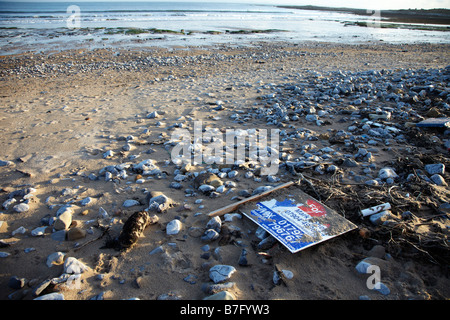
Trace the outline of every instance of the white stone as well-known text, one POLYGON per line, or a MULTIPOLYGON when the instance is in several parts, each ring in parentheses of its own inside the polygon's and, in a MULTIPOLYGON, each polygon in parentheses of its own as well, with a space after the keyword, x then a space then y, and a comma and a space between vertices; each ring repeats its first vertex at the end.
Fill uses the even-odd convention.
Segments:
POLYGON ((129 200, 125 200, 123 204, 123 207, 130 208, 128 207, 136 206, 140 205, 139 201, 132 199, 127 199, 129 200))
POLYGON ((47 259, 46 263, 49 268, 55 265, 60 265, 64 263, 64 260, 65 254, 61 252, 54 252, 47 257, 47 259))
POLYGON ((220 283, 225 281, 229 279, 236 270, 233 266, 225 265, 216 265, 209 270, 209 275, 211 280, 215 283, 220 283))
POLYGON ((178 234, 181 230, 182 228, 182 222, 177 219, 175 219, 173 220, 167 224, 166 229, 167 236, 168 235, 174 235, 178 234))
POLYGON ((80 274, 89 269, 87 266, 80 261, 73 257, 68 257, 64 263, 64 272, 70 274, 80 274))
POLYGON ((16 212, 20 213, 28 211, 30 209, 29 205, 24 203, 20 203, 20 204, 14 206, 13 208, 16 212))

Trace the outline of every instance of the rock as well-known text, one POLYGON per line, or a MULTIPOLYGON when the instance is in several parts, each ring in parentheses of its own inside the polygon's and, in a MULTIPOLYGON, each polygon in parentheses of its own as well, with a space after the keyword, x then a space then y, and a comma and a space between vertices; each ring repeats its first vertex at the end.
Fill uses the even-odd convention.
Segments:
POLYGON ((170 198, 166 196, 161 192, 155 191, 151 191, 147 196, 149 206, 148 210, 160 212, 163 212, 172 207, 176 205, 176 203, 170 198))
POLYGON ((436 174, 443 175, 445 171, 445 165, 441 163, 437 163, 439 164, 429 164, 425 165, 425 169, 428 173, 428 174, 432 175, 436 174))
POLYGON ((11 205, 17 202, 18 201, 14 198, 10 198, 12 199, 7 199, 7 200, 3 202, 3 208, 7 210, 11 205))
POLYGON ((86 237, 86 231, 83 229, 77 227, 73 227, 68 230, 66 234, 67 236, 67 240, 70 241, 74 241, 86 237))
POLYGON ((219 216, 217 216, 212 218, 211 218, 206 225, 206 229, 213 229, 219 233, 220 233, 221 228, 222 224, 221 220, 219 216))
POLYGON ((215 240, 219 238, 220 235, 216 230, 212 229, 207 229, 201 237, 201 240, 206 242, 210 242, 215 240))
POLYGON ((392 168, 384 168, 380 170, 378 174, 378 178, 382 179, 383 180, 390 178, 396 179, 395 178, 399 177, 398 176, 392 168))
POLYGON ((200 191, 205 194, 210 194, 211 192, 215 190, 215 189, 212 185, 208 185, 204 184, 202 185, 197 189, 200 191))
POLYGON ((135 206, 139 206, 140 204, 140 202, 136 200, 132 199, 127 199, 127 201, 126 199, 122 205, 123 207, 127 208, 135 206))
POLYGON ((436 185, 441 186, 447 186, 447 184, 444 178, 439 174, 435 174, 430 177, 430 178, 436 185))
POLYGON ((236 270, 233 266, 225 265, 217 265, 209 269, 209 276, 211 280, 215 283, 219 283, 227 281, 232 275, 236 270))
POLYGON ((68 229, 72 222, 72 210, 66 210, 60 215, 59 215, 55 221, 53 226, 54 230, 58 231, 60 230, 64 230, 68 229))
POLYGON ((32 230, 31 233, 32 236, 40 236, 44 235, 47 228, 47 226, 41 226, 43 227, 38 227, 32 230))
POLYGON ((223 183, 219 177, 215 174, 211 173, 203 173, 201 174, 200 174, 194 179, 193 184, 196 189, 203 185, 210 185, 216 188, 222 185, 223 183))
POLYGON ((40 283, 35 287, 34 287, 32 292, 32 296, 37 297, 41 294, 46 292, 47 288, 51 288, 52 282, 51 278, 40 283))
POLYGON ((166 229, 166 234, 169 235, 174 235, 178 234, 181 230, 182 228, 182 224, 180 220, 176 219, 174 219, 167 224, 166 229))
POLYGON ((386 210, 387 211, 384 211, 371 215, 370 218, 369 218, 373 225, 380 225, 384 223, 386 221, 392 218, 393 218, 393 216, 390 211, 386 210))
POLYGON ((25 286, 26 280, 25 278, 20 278, 17 276, 12 276, 9 280, 8 285, 10 288, 15 289, 17 290, 22 288, 25 286))
POLYGON ((85 206, 91 203, 93 202, 91 201, 93 201, 91 197, 88 197, 84 198, 84 199, 80 201, 80 205, 83 206, 85 206))
POLYGON ((15 164, 11 161, 0 160, 0 166, 12 166, 15 164))
POLYGON ((271 186, 259 186, 261 187, 258 187, 252 192, 252 196, 268 191, 274 188, 271 186))
POLYGON ((55 265, 60 265, 64 263, 65 254, 61 252, 54 252, 47 257, 47 259, 46 263, 49 268, 55 265))
POLYGON ((28 204, 24 203, 19 203, 21 204, 16 205, 13 207, 14 211, 19 212, 17 213, 22 213, 28 211, 30 208, 28 204))
POLYGON ((222 291, 205 298, 202 300, 236 300, 236 297, 231 293, 227 291, 222 291))
POLYGON ((4 252, 0 252, 0 258, 5 258, 11 255, 9 254, 11 253, 4 252))
POLYGON ((12 236, 15 236, 17 234, 23 234, 27 231, 26 228, 25 228, 22 226, 16 229, 12 232, 12 236))
POLYGON ((61 293, 53 292, 55 293, 50 293, 36 298, 32 300, 64 300, 64 295, 61 293))
POLYGON ((60 231, 56 231, 51 234, 51 238, 56 241, 65 241, 66 237, 66 230, 58 230, 60 231))
POLYGON ((239 265, 242 266, 248 266, 247 254, 247 250, 246 249, 242 249, 238 262, 239 265))
POLYGON ((104 153, 103 154, 103 158, 105 159, 109 159, 113 157, 115 155, 113 151, 111 150, 109 150, 104 153))
POLYGON ((64 273, 71 274, 80 274, 86 271, 90 269, 84 264, 80 261, 73 257, 68 257, 64 263, 64 273))
POLYGON ((356 161, 352 159, 347 158, 343 160, 342 166, 347 167, 357 167, 358 165, 358 163, 356 161))
POLYGON ((389 289, 385 284, 381 282, 377 282, 374 286, 374 290, 375 290, 384 295, 388 295, 390 294, 390 290, 389 289))

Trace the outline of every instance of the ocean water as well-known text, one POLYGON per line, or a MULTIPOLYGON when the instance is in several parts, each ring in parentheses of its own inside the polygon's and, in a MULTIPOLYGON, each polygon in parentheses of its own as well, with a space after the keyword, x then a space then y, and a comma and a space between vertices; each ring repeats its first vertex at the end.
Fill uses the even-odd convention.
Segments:
POLYGON ((219 44, 248 45, 256 41, 286 41, 296 43, 307 41, 313 41, 347 43, 383 42, 394 43, 450 43, 449 32, 371 28, 356 26, 346 26, 345 22, 362 21, 368 23, 375 22, 378 16, 364 17, 346 13, 289 9, 279 8, 274 5, 180 2, 89 2, 46 3, 0 2, 0 54, 9 54, 27 51, 44 51, 78 47, 82 45, 94 48, 101 47, 144 47, 161 46, 165 47, 184 46, 213 46, 219 44))

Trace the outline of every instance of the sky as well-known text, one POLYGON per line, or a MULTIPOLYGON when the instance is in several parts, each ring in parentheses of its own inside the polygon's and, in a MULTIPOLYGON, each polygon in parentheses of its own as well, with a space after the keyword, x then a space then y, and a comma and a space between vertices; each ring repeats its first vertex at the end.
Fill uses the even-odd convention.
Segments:
MULTIPOLYGON (((286 5, 312 5, 338 7, 358 8, 369 9, 403 9, 416 8, 420 9, 441 8, 445 8, 450 9, 450 0, 338 0, 340 1, 334 0, 205 0, 204 2, 215 2, 246 3, 286 5)), ((93 2, 95 1, 81 0, 45 0, 41 1, 33 0, 17 0, 15 1, 40 2, 71 2, 75 3, 80 2, 93 2)), ((201 0, 170 0, 166 1, 162 0, 153 0, 157 2, 202 2, 201 0)), ((104 1, 119 1, 121 0, 102 0, 104 1)), ((135 1, 146 1, 144 0, 132 0, 135 1)), ((95 0, 98 1, 103 1, 101 0, 95 0)))

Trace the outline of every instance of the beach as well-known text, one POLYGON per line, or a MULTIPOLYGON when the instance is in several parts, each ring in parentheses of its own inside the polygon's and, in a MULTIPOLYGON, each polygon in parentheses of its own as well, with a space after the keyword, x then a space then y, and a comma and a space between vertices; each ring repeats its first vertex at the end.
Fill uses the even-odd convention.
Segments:
MULTIPOLYGON (((449 44, 396 44, 276 43, 262 42, 243 47, 229 46, 119 49, 80 49, 2 56, 0 60, 1 151, 0 300, 28 300, 49 296, 71 300, 114 300, 129 299, 152 300, 200 300, 210 297, 243 300, 408 300, 438 300, 450 298, 448 271, 449 254, 448 243, 448 129, 415 127, 423 120, 449 116, 449 44), (357 229, 293 254, 277 241, 263 247, 257 224, 237 210, 219 218, 216 237, 208 238, 211 225, 209 213, 250 196, 260 187, 272 187, 291 181, 301 182, 285 191, 290 195, 303 190, 356 225, 357 229), (197 162, 186 165, 172 160, 177 141, 173 136, 176 129, 186 129, 191 135, 200 121, 204 133, 209 128, 223 135, 226 130, 280 130, 279 169, 271 176, 260 175, 259 165, 197 162), (150 213, 153 221, 143 229, 131 247, 121 248, 111 245, 121 233, 125 222, 137 211, 150 213), (355 267, 363 260, 381 268, 382 290, 368 289, 368 274, 355 267), (380 222, 360 216, 360 210, 388 202, 393 208, 380 222), (225 280, 214 283, 210 270, 219 264, 233 271, 225 280), (167 202, 155 208, 149 198, 162 192, 167 202), (196 179, 204 172, 215 178, 200 185, 196 179), (439 167, 435 173, 427 164, 439 167)), ((212 142, 204 137, 203 146, 212 142)))

